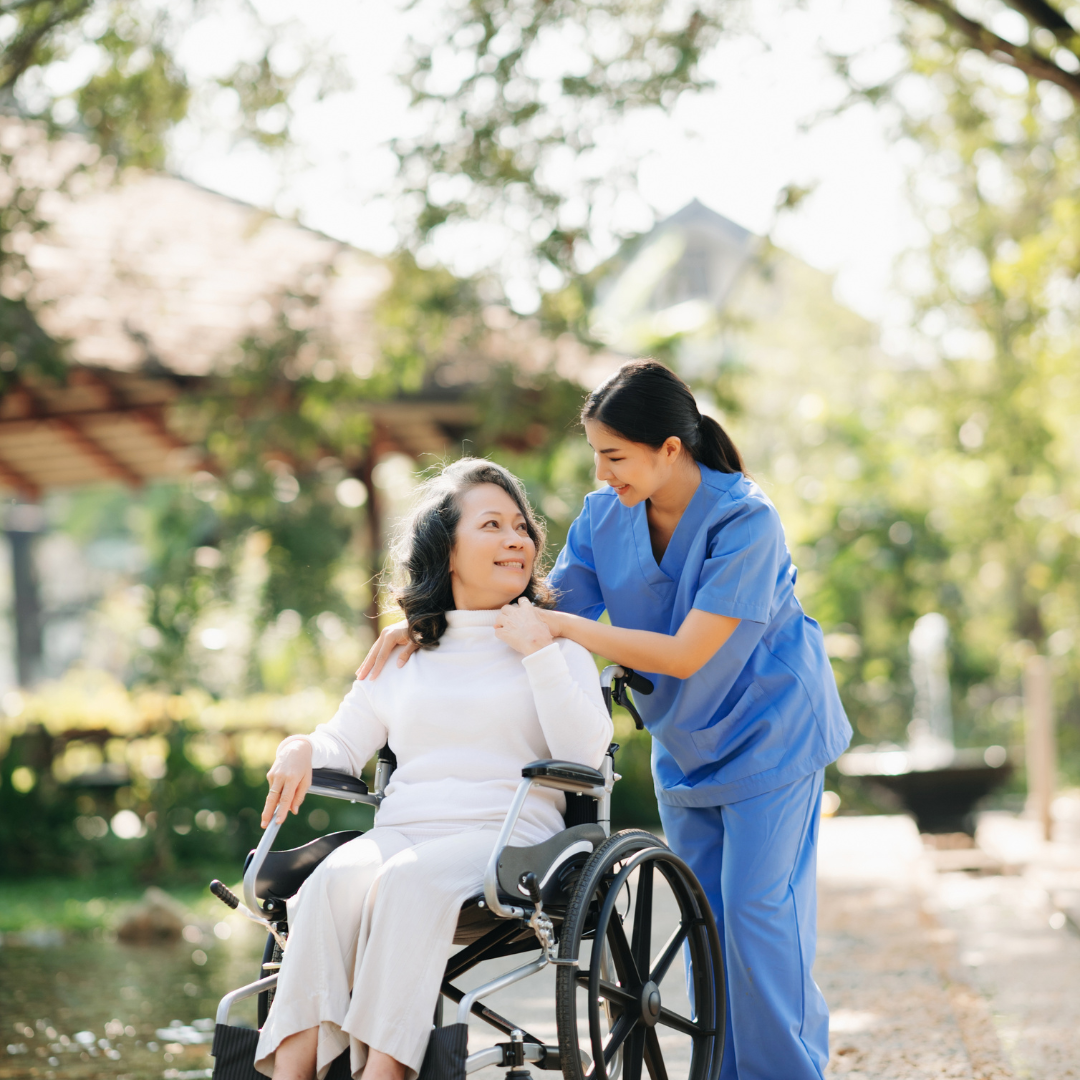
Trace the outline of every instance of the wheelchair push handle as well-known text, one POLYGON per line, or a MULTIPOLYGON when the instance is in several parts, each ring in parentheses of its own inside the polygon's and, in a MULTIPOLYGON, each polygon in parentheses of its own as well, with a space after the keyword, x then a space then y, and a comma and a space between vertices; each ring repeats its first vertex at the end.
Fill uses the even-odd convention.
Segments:
POLYGON ((627 690, 647 696, 653 692, 654 686, 650 680, 632 669, 619 665, 610 665, 604 669, 601 678, 604 697, 610 713, 613 704, 618 704, 629 712, 638 730, 644 729, 644 723, 627 690))
POLYGON ((632 669, 623 667, 625 685, 637 693, 645 695, 650 695, 654 689, 654 685, 649 679, 632 669))

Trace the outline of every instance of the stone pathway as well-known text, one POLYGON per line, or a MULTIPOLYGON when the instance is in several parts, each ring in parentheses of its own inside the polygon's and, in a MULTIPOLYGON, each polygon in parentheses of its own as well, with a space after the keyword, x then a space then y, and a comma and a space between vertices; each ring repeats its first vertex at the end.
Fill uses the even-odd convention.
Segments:
POLYGON ((919 1080, 942 1077, 1000 1080, 1012 1076, 1002 1054, 986 1002, 955 972, 955 949, 950 934, 923 908, 922 897, 934 886, 934 874, 912 821, 904 816, 823 820, 819 875, 819 951, 815 975, 831 1008, 829 1075, 857 1080, 919 1080))
POLYGON ((1054 844, 1040 842, 1035 825, 1009 814, 983 814, 974 851, 927 851, 908 818, 842 818, 823 821, 820 868, 819 958, 815 974, 832 1008, 830 1077, 920 1080, 925 1077, 962 1077, 974 1080, 1069 1080, 1080 1077, 1080 816, 1080 799, 1060 799, 1054 844))
POLYGON ((1006 865, 1006 874, 938 873, 928 908, 954 938, 959 970, 987 1001, 1003 1051, 1016 1076, 1050 1080, 1080 1079, 1080 800, 1061 799, 1054 844, 1042 842, 1035 824, 1009 815, 983 815, 977 835, 980 848, 1006 865))

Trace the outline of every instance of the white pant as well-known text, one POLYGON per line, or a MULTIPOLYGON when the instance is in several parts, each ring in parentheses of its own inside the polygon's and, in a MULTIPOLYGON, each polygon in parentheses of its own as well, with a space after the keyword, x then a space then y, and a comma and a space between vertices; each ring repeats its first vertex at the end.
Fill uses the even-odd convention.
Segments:
POLYGON ((378 827, 332 852, 288 903, 289 938, 275 998, 257 1046, 256 1070, 272 1077, 275 1050, 286 1037, 317 1026, 319 1030, 316 1070, 320 1078, 338 1055, 349 1047, 353 1077, 362 1074, 369 1046, 405 1064, 409 1080, 419 1071, 428 1044, 436 1003, 462 902, 482 888, 484 871, 497 837, 497 829, 472 827, 452 833, 378 827))

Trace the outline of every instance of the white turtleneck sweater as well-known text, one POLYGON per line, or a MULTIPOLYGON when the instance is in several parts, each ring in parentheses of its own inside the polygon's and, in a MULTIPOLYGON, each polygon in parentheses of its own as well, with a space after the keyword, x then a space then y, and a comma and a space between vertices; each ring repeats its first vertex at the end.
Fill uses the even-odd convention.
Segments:
MULTIPOLYGON (((576 643, 563 639, 525 657, 495 637, 496 611, 448 611, 448 628, 436 648, 418 650, 402 668, 391 662, 376 680, 356 681, 333 718, 312 732, 313 766, 358 774, 371 757, 387 740, 398 761, 375 821, 377 826, 406 828, 500 826, 520 780, 522 766, 541 758, 564 759, 599 768, 613 733, 592 655, 576 643)), ((528 844, 541 842, 563 828, 564 795, 551 789, 533 788, 520 817, 514 839, 528 844)))

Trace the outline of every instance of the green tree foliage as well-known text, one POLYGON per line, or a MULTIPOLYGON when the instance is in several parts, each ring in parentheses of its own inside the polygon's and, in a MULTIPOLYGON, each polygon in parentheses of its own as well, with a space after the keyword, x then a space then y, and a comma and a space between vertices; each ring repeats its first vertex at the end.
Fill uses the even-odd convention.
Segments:
POLYGON ((1043 80, 1056 84, 1080 102, 1080 33, 1075 25, 1077 20, 1075 6, 1063 3, 1051 3, 1046 0, 1004 0, 1000 4, 964 5, 944 0, 904 0, 935 14, 940 21, 934 32, 935 38, 944 40, 949 48, 976 49, 1000 63, 1009 64, 1034 80, 1043 80))
POLYGON ((634 162, 593 161, 599 128, 631 112, 647 109, 671 110, 680 96, 711 86, 700 70, 701 56, 715 43, 737 5, 733 0, 675 4, 644 0, 465 0, 432 8, 432 31, 412 44, 412 59, 403 77, 422 125, 419 133, 394 141, 414 244, 421 244, 436 228, 483 219, 527 238, 535 259, 572 276, 581 270, 594 236, 593 201, 600 186, 632 182, 634 162))
POLYGON ((0 390, 23 370, 57 378, 63 371, 64 343, 51 340, 39 327, 28 303, 33 278, 24 258, 30 237, 46 225, 38 209, 43 192, 69 189, 84 169, 163 168, 168 162, 170 133, 185 119, 203 123, 217 104, 232 114, 232 137, 278 152, 290 147, 293 94, 306 82, 317 98, 344 84, 334 54, 305 41, 295 25, 261 22, 252 7, 229 0, 159 4, 130 0, 0 0, 0 124, 7 118, 0 140, 0 390), (245 37, 248 55, 219 77, 193 79, 178 59, 183 39, 200 21, 212 18, 232 21, 235 31, 245 37), (281 60, 283 41, 301 56, 301 63, 281 60), (73 134, 82 137, 78 143, 64 137, 73 134), (72 72, 82 75, 70 86, 72 72))
MULTIPOLYGON (((1076 689, 1080 601, 1080 447, 1075 420, 1080 392, 1077 368, 1080 252, 1080 134, 1076 101, 1061 85, 1008 60, 1012 53, 990 56, 936 4, 934 15, 914 10, 903 26, 909 63, 884 86, 856 88, 894 111, 924 156, 912 177, 913 198, 929 230, 928 244, 905 267, 922 361, 880 370, 872 409, 828 419, 828 441, 850 446, 860 475, 828 490, 812 509, 805 551, 813 563, 806 602, 825 624, 854 635, 836 668, 863 738, 902 740, 907 715, 906 634, 914 617, 930 609, 944 612, 953 628, 951 665, 959 733, 966 742, 1016 742, 1020 736, 1019 681, 1024 659, 1036 650, 1055 657, 1062 748, 1068 773, 1080 774, 1080 701, 1076 689)), ((1047 5, 1009 4, 1028 15, 1032 48, 1049 49, 1047 5)))

